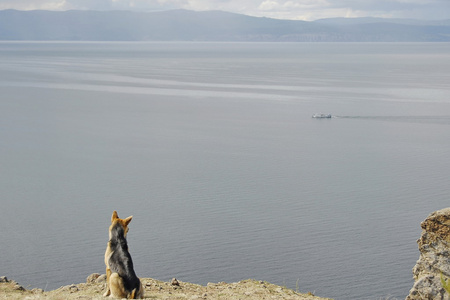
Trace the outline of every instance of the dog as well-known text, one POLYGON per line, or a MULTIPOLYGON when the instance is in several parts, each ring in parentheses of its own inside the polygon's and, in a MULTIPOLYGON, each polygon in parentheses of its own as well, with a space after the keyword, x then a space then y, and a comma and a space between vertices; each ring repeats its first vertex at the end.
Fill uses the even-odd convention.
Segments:
POLYGON ((105 254, 105 259, 107 282, 107 289, 103 296, 106 297, 108 296, 116 298, 139 299, 144 298, 144 290, 140 280, 135 273, 131 256, 129 252, 126 237, 128 230, 128 224, 132 221, 132 216, 125 219, 120 219, 116 211, 114 211, 111 220, 111 224, 109 228, 109 239, 105 254))

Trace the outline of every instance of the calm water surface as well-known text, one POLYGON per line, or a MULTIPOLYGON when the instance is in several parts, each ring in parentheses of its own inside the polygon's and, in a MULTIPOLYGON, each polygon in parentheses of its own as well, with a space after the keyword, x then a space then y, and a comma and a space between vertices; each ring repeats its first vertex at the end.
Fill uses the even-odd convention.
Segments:
POLYGON ((337 299, 378 299, 389 296, 403 299, 413 284, 411 270, 419 256, 416 241, 420 235, 420 222, 432 211, 449 206, 450 146, 450 44, 298 44, 232 43, 50 43, 2 42, 0 46, 0 241, 0 272, 26 286, 53 289, 66 284, 83 282, 90 273, 104 273, 103 255, 112 211, 117 209, 121 217, 133 216, 128 239, 137 274, 162 280, 177 279, 201 284, 223 281, 231 282, 252 278, 273 282, 306 292, 337 299), (333 119, 311 119, 312 113, 332 113, 333 119))

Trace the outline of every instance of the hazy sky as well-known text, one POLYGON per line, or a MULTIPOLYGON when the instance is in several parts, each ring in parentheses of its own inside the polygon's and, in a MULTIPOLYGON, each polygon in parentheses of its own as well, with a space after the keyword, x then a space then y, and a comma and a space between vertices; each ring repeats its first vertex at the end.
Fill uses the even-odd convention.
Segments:
POLYGON ((51 10, 67 10, 71 9, 90 10, 128 10, 149 11, 175 9, 179 8, 193 10, 220 10, 256 16, 262 16, 283 19, 289 19, 312 20, 331 17, 364 17, 368 16, 381 17, 415 18, 420 19, 450 19, 450 0, 0 0, 0 9, 32 10, 36 9, 51 10))

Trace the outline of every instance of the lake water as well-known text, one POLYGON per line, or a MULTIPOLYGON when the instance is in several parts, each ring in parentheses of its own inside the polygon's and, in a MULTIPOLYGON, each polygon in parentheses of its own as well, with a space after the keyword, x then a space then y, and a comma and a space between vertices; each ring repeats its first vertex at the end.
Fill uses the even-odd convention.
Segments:
POLYGON ((128 240, 138 276, 167 280, 172 278, 202 284, 222 281, 231 282, 253 278, 336 299, 380 299, 388 296, 404 299, 413 283, 411 270, 419 256, 416 241, 420 235, 420 223, 431 212, 450 205, 450 43, 406 44, 208 43, 58 43, 1 42, 0 47, 0 241, 0 272, 25 286, 53 289, 63 285, 82 282, 93 272, 104 273, 103 258, 112 211, 117 210, 122 218, 133 214, 128 240), (337 117, 329 119, 312 119, 314 113, 330 113, 337 117))

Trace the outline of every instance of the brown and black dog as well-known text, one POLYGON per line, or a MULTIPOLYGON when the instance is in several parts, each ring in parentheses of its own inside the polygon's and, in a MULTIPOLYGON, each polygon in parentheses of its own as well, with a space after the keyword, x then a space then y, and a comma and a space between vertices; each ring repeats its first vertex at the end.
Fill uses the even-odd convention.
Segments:
POLYGON ((110 296, 116 298, 139 299, 144 298, 144 290, 139 278, 136 275, 134 270, 131 256, 129 252, 126 237, 128 230, 128 224, 131 222, 132 216, 125 219, 120 219, 116 211, 114 211, 111 220, 111 225, 109 228, 109 239, 105 254, 105 258, 107 281, 107 289, 103 296, 105 297, 110 296))

